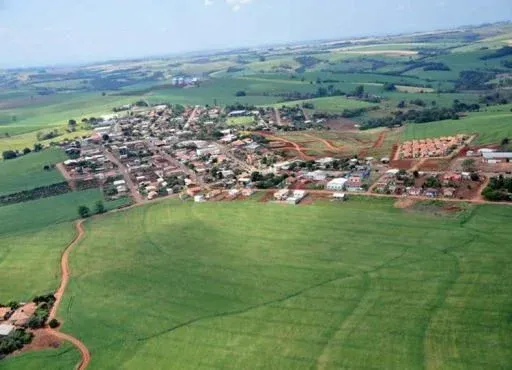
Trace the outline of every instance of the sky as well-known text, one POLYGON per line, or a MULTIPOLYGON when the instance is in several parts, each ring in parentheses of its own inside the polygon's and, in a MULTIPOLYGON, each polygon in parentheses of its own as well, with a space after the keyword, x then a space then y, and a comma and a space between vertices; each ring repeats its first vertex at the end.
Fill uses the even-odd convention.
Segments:
POLYGON ((262 0, 4 0, 0 0, 0 67, 23 67, 39 65, 72 64, 104 60, 165 55, 182 52, 253 46, 296 41, 343 38, 355 36, 382 35, 416 31, 425 31, 456 26, 506 20, 512 20, 512 6, 509 0, 262 0))

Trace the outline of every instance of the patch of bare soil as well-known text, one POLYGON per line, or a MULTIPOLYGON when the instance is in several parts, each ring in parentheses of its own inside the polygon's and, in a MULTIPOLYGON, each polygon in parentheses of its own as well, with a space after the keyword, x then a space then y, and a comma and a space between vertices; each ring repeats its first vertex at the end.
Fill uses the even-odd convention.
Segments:
POLYGON ((403 169, 407 170, 413 167, 415 160, 411 159, 407 159, 409 160, 395 160, 390 163, 390 167, 392 168, 403 169))
POLYGON ((41 350, 51 348, 58 348, 61 344, 61 340, 51 332, 46 329, 40 329, 42 330, 37 330, 33 332, 34 336, 32 342, 24 347, 22 351, 23 352, 34 350, 41 350))
POLYGON ((394 204, 394 206, 395 208, 404 209, 412 207, 416 203, 414 199, 408 198, 400 198, 402 199, 398 199, 394 204))
POLYGON ((354 131, 358 129, 354 126, 356 126, 356 122, 349 119, 339 118, 341 119, 329 120, 324 125, 334 131, 354 131))

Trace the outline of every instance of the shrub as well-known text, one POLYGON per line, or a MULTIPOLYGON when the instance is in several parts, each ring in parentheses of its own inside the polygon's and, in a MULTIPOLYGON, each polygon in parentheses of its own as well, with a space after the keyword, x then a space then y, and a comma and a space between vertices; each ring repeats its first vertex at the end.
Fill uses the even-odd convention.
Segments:
POLYGON ((58 320, 54 319, 52 319, 49 323, 50 328, 58 328, 56 327, 60 326, 60 322, 58 320))

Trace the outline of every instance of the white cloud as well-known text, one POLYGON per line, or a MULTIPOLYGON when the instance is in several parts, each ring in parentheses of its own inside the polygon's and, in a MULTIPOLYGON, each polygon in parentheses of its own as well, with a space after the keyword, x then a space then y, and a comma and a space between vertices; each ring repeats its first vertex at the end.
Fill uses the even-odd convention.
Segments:
POLYGON ((226 3, 230 6, 231 6, 233 11, 239 11, 243 5, 245 5, 250 3, 254 0, 226 0, 226 3))
POLYGON ((207 7, 212 6, 214 4, 213 0, 204 0, 204 6, 207 7))

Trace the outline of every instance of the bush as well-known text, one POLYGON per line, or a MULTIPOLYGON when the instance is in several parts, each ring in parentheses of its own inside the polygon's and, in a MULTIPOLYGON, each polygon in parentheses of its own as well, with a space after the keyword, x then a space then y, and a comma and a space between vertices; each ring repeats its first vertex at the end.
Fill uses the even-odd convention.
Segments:
POLYGON ((78 207, 78 214, 79 214, 81 218, 86 218, 90 217, 90 209, 86 206, 83 205, 78 207))
POLYGON ((49 323, 50 328, 52 328, 53 329, 58 327, 59 325, 60 327, 60 322, 58 320, 54 319, 52 319, 49 323))
POLYGON ((17 157, 17 153, 16 152, 11 150, 6 150, 8 151, 4 151, 2 154, 3 159, 6 160, 13 159, 17 157))

